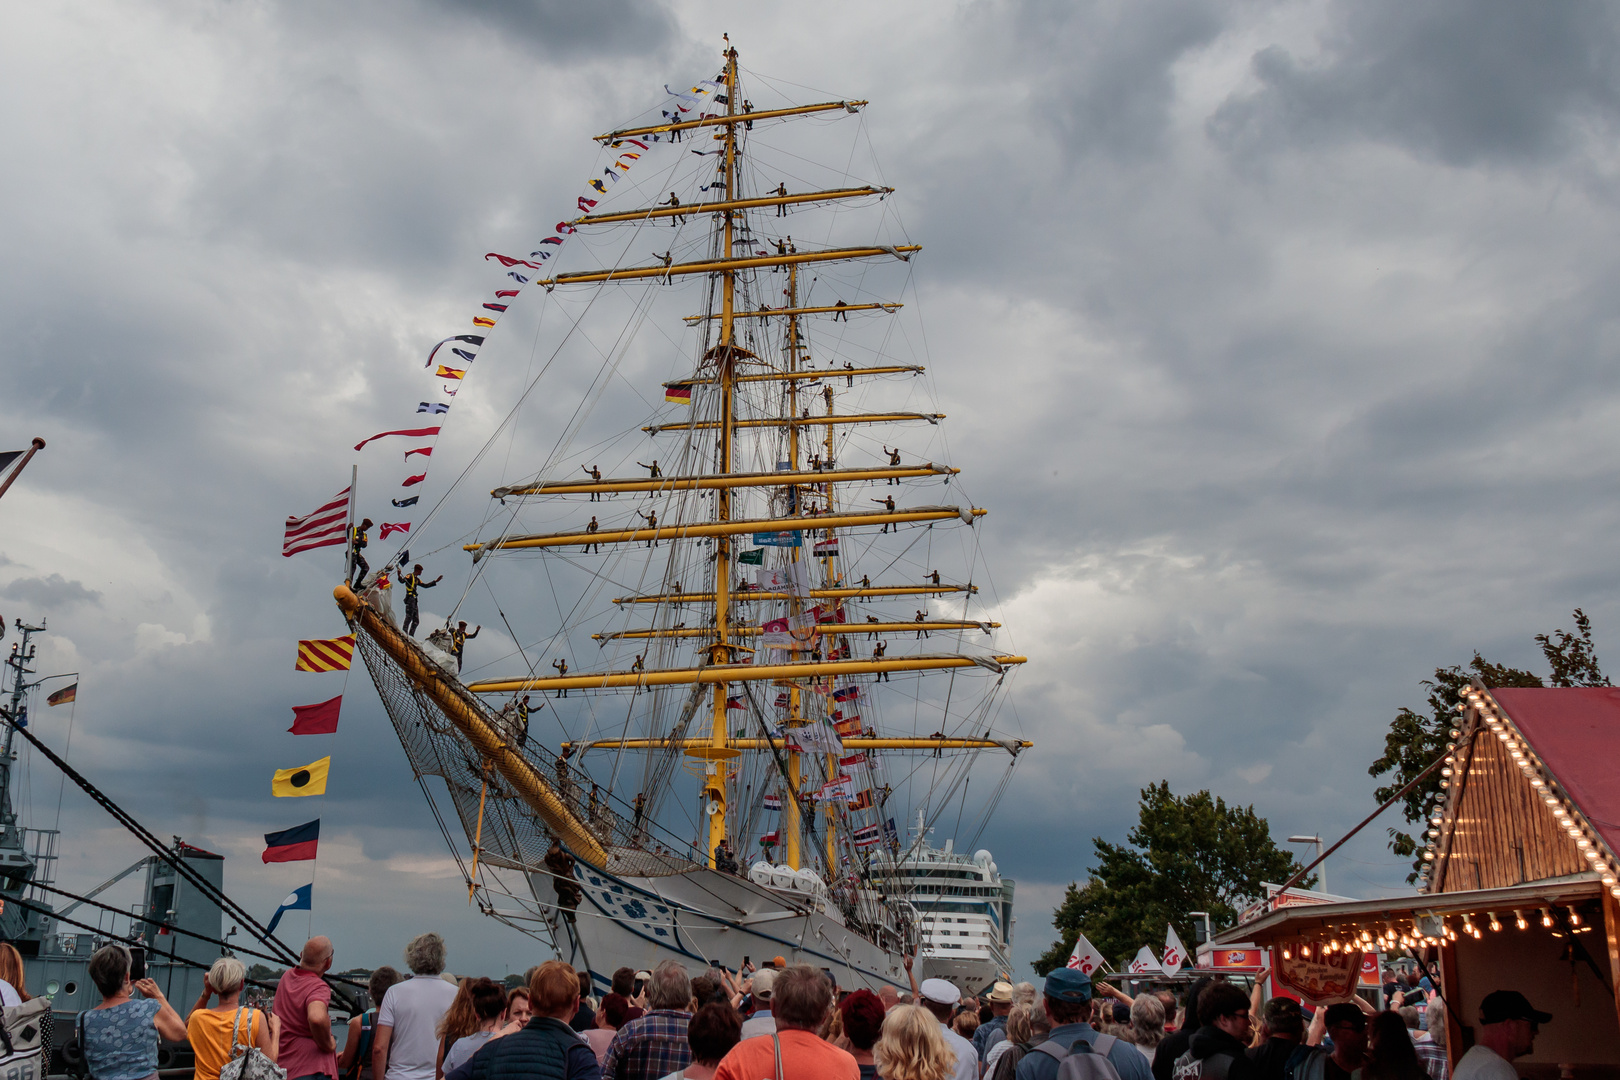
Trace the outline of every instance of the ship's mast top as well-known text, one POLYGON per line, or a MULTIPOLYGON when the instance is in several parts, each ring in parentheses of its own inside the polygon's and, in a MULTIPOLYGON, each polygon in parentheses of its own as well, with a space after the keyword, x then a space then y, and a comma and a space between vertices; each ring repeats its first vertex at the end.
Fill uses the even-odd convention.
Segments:
POLYGON ((4 662, 11 672, 11 687, 5 713, 7 720, 3 745, 0 749, 0 835, 8 834, 16 828, 16 817, 10 796, 11 769, 13 758, 13 744, 16 727, 27 723, 26 694, 33 685, 25 677, 36 670, 28 666, 37 656, 37 646, 30 641, 33 634, 46 631, 46 625, 33 626, 17 619, 15 625, 21 637, 14 643, 4 662))

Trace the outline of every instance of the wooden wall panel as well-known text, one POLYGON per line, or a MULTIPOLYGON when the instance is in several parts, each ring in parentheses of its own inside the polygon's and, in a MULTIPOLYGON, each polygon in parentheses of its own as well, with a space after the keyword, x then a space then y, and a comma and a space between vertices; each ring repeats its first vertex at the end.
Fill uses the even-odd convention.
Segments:
POLYGON ((1512 886, 1586 871, 1589 867, 1573 841, 1557 823, 1550 809, 1530 785, 1499 737, 1482 725, 1473 735, 1469 754, 1459 756, 1459 773, 1452 779, 1462 785, 1451 835, 1439 847, 1444 864, 1439 879, 1439 891, 1446 893, 1512 886))

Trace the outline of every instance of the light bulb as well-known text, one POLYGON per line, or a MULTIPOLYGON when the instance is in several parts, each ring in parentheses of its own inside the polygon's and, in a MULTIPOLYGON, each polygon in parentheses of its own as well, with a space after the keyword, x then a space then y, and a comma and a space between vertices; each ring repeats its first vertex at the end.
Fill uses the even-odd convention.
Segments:
POLYGON ((1568 909, 1569 913, 1569 919, 1571 926, 1580 926, 1580 917, 1578 912, 1572 907, 1568 909))
POLYGON ((1289 948, 1285 946, 1282 951, 1282 955, 1285 960, 1291 959, 1291 952, 1289 948))
POLYGON ((1541 911, 1541 923, 1543 927, 1548 928, 1553 927, 1553 920, 1548 908, 1542 906, 1541 911))
POLYGON ((1515 921, 1517 929, 1522 930, 1527 929, 1528 924, 1522 913, 1517 908, 1514 912, 1515 921))
POLYGON ((1488 913, 1490 929, 1494 932, 1498 932, 1502 929, 1501 924, 1494 912, 1488 913))

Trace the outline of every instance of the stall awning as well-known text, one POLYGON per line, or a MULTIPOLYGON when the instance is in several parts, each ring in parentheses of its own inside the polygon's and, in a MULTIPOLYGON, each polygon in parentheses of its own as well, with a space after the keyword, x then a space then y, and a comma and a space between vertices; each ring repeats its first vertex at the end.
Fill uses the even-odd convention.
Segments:
POLYGON ((1211 939, 1214 945, 1245 943, 1268 946, 1278 942, 1342 939, 1365 930, 1375 935, 1388 930, 1407 934, 1417 931, 1421 920, 1437 917, 1458 928, 1465 916, 1483 926, 1492 912, 1507 921, 1515 910, 1539 916, 1540 908, 1563 909, 1599 898, 1603 887, 1594 873, 1518 886, 1440 894, 1424 894, 1340 903, 1285 907, 1217 934, 1211 939))

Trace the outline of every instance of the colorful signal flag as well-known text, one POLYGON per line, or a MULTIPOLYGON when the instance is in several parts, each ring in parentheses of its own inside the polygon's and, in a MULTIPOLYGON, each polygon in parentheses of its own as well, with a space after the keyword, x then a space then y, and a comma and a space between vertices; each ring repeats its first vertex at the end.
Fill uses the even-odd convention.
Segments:
POLYGON ((350 670, 356 640, 354 634, 332 639, 302 639, 298 641, 295 671, 320 672, 341 671, 350 670))
POLYGON ((261 857, 264 863, 305 861, 316 859, 320 824, 320 820, 316 820, 282 831, 265 834, 266 848, 261 857))

